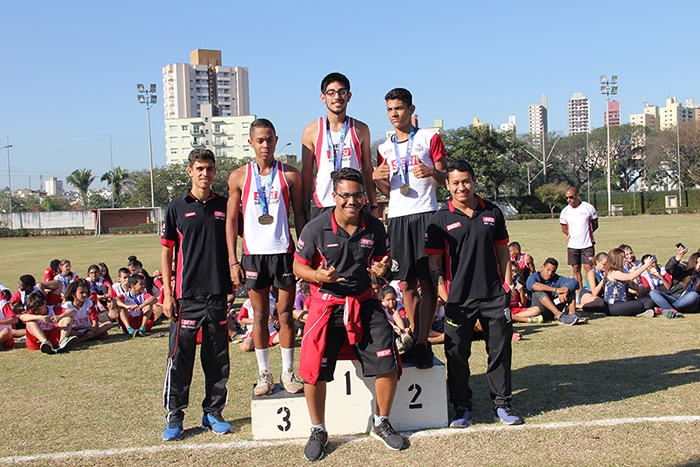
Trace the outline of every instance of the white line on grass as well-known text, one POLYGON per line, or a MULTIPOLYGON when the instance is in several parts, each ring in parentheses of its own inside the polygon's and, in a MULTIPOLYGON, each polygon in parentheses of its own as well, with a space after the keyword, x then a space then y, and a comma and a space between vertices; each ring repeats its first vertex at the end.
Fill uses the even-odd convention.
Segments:
MULTIPOLYGON (((87 450, 57 453, 51 453, 23 456, 0 457, 0 464, 9 464, 42 461, 58 461, 76 458, 97 458, 135 453, 140 454, 153 454, 161 452, 198 450, 202 448, 222 450, 227 449, 235 449, 242 450, 289 444, 302 444, 306 441, 298 438, 287 440, 263 441, 234 441, 218 443, 186 443, 178 442, 152 446, 99 450, 87 450)), ((479 425, 462 430, 447 428, 415 432, 410 435, 411 439, 441 436, 453 436, 465 433, 480 432, 491 432, 505 430, 543 429, 547 430, 577 427, 613 426, 640 423, 685 423, 700 422, 700 416, 666 416, 664 417, 646 417, 609 419, 584 421, 557 422, 538 424, 526 424, 517 426, 495 425, 479 425)), ((334 438, 351 442, 366 439, 364 436, 346 436, 334 438)))

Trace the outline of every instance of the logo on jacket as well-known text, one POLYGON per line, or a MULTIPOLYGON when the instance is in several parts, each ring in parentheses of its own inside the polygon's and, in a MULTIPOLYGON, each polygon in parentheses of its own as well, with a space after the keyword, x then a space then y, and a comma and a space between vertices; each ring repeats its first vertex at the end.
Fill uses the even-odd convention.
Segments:
POLYGON ((374 243, 374 240, 370 238, 362 238, 360 242, 360 246, 364 248, 372 248, 374 243))
POLYGON ((496 221, 495 217, 489 216, 483 216, 482 218, 484 224, 494 226, 496 221))
MULTIPOLYGON (((446 230, 449 231, 453 230, 462 226, 462 225, 460 221, 453 223, 446 226, 446 230)), ((427 238, 427 233, 426 236, 427 238)))

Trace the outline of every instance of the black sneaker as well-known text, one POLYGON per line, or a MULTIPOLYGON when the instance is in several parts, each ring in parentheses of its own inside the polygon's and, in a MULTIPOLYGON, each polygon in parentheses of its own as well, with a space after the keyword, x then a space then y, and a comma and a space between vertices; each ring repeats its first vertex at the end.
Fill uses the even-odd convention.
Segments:
POLYGON ((56 352, 52 344, 47 340, 40 345, 40 348, 41 352, 48 354, 52 354, 56 353, 56 352))
POLYGON ((328 442, 328 433, 325 431, 318 428, 312 428, 310 437, 306 444, 304 451, 304 458, 312 462, 320 460, 325 456, 325 447, 328 442))
POLYGON ((432 351, 429 351, 427 346, 424 344, 415 344, 414 349, 413 359, 417 369, 428 369, 432 368, 434 364, 433 359, 432 351))
POLYGON ((381 440, 390 450, 404 450, 407 446, 406 439, 394 430, 388 419, 383 419, 381 424, 378 426, 374 425, 370 434, 371 437, 381 440))

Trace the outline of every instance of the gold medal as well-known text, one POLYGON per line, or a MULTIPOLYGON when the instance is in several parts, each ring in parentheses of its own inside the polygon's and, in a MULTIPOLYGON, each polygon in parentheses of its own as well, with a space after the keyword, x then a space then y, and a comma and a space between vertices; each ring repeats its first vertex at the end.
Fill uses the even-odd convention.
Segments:
POLYGON ((269 225, 273 223, 274 219, 275 218, 271 215, 267 214, 262 215, 258 217, 258 222, 263 225, 269 225))
POLYGON ((400 187, 400 191, 401 195, 405 195, 404 196, 408 194, 410 190, 410 186, 408 184, 404 184, 400 187))

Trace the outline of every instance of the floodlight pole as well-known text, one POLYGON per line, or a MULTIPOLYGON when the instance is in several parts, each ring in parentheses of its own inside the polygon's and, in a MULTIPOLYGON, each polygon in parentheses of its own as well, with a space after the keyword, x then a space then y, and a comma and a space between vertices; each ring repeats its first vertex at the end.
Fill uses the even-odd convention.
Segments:
POLYGON ((7 149, 8 178, 9 198, 9 203, 10 225, 11 229, 15 228, 13 227, 12 205, 12 195, 11 180, 10 157, 10 148, 14 146, 9 144, 9 137, 7 137, 7 142, 6 146, 0 148, 0 149, 7 149))
POLYGON ((156 88, 156 84, 150 84, 150 88, 147 90, 143 84, 137 84, 138 100, 141 103, 145 105, 147 111, 148 131, 149 151, 150 175, 151 207, 155 207, 154 198, 154 187, 153 164, 152 141, 151 132, 150 109, 157 101, 156 88))
POLYGON ((617 94, 618 87, 617 84, 617 75, 612 75, 611 80, 608 82, 606 75, 601 75, 600 80, 601 87, 600 90, 601 94, 606 96, 607 103, 606 107, 605 116, 607 132, 607 183, 608 205, 608 215, 610 216, 612 212, 611 189, 611 165, 610 142, 610 127, 609 122, 610 118, 609 109, 610 96, 617 94))
MULTIPOLYGON (((677 136, 677 151, 678 173, 678 191, 679 195, 678 202, 678 207, 682 207, 682 186, 681 169, 680 156, 681 158, 680 149, 680 134, 679 130, 680 122, 680 116, 677 110, 677 120, 676 124, 677 136)), ((678 110, 680 110, 680 106, 678 106, 678 110)))

